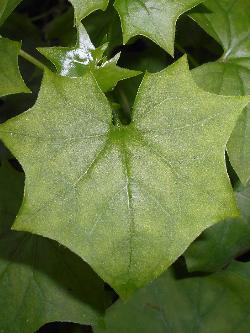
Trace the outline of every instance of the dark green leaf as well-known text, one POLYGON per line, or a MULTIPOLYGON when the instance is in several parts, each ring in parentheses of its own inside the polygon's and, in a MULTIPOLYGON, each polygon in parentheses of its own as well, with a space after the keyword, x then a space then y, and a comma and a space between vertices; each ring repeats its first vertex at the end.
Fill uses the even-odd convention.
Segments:
POLYGON ((250 263, 241 263, 235 262, 228 269, 209 276, 178 279, 172 270, 168 271, 146 288, 140 291, 126 303, 119 301, 107 311, 105 323, 101 326, 94 329, 94 333, 136 333, 140 332, 147 333, 211 333, 248 333, 250 325, 250 263))
POLYGON ((17 6, 22 0, 1 0, 0 3, 0 26, 1 26, 11 13, 17 6))

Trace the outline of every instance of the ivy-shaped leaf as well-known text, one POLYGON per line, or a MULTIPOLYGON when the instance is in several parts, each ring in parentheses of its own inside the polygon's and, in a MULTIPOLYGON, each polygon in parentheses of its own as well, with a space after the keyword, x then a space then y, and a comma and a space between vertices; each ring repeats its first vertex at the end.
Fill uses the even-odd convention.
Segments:
POLYGON ((203 0, 142 0, 116 0, 115 5, 120 17, 122 26, 124 42, 125 43, 132 37, 138 35, 142 35, 150 39, 159 45, 171 55, 174 56, 174 49, 175 27, 177 20, 179 16, 202 2, 203 0))
POLYGON ((17 6, 22 0, 1 0, 0 3, 0 27, 8 17, 17 6))
POLYGON ((41 48, 38 50, 55 65, 58 72, 61 76, 78 77, 82 76, 87 72, 92 72, 102 90, 106 92, 113 89, 120 80, 126 79, 132 77, 137 76, 140 72, 127 69, 117 66, 117 61, 119 60, 120 54, 118 54, 108 61, 104 56, 104 52, 107 46, 106 44, 96 49, 92 43, 83 25, 80 24, 78 28, 78 39, 75 47, 61 47, 41 48))
POLYGON ((25 84, 23 80, 19 71, 18 64, 18 56, 21 44, 18 42, 7 39, 0 36, 0 97, 11 94, 20 93, 26 93, 30 92, 30 91, 25 84))
POLYGON ((250 199, 250 184, 246 187, 240 187, 236 192, 237 203, 243 217, 236 219, 228 219, 217 224, 208 229, 190 246, 185 254, 186 261, 189 271, 198 271, 213 272, 229 264, 232 259, 250 250, 250 207, 249 203, 250 199))
POLYGON ((0 211, 0 307, 0 333, 33 333, 46 323, 54 321, 71 321, 83 324, 96 324, 101 315, 103 300, 103 283, 84 262, 63 247, 48 239, 26 233, 9 231, 6 226, 10 219, 14 220, 22 195, 23 175, 12 169, 6 161, 0 168, 0 182, 2 186, 8 178, 8 186, 0 187, 1 206, 0 211))
POLYGON ((128 302, 124 303, 120 300, 107 311, 105 323, 102 326, 94 328, 94 333, 136 333, 140 332, 149 333, 199 333, 205 333, 209 332, 218 333, 245 333, 249 331, 250 323, 250 263, 243 263, 235 262, 225 270, 203 277, 176 278, 175 271, 169 270, 158 279, 146 288, 141 290, 135 295, 128 302))
POLYGON ((87 74, 82 78, 61 77, 46 71, 38 99, 34 107, 0 126, 0 137, 21 163, 26 173, 26 181, 24 201, 14 226, 16 230, 30 231, 57 240, 86 260, 103 279, 116 289, 121 296, 125 297, 163 272, 188 246, 204 229, 226 217, 238 214, 225 166, 224 155, 226 144, 239 114, 249 101, 248 97, 225 97, 208 93, 197 87, 193 80, 185 57, 159 73, 146 75, 140 87, 134 107, 131 124, 127 126, 114 126, 112 122, 112 111, 108 101, 91 74, 87 74))
POLYGON ((94 11, 100 9, 100 10, 104 10, 107 8, 109 1, 110 0, 69 0, 72 4, 74 7, 76 24, 78 25, 82 19, 89 15, 90 14, 94 11))
MULTIPOLYGON (((209 91, 226 95, 245 95, 250 94, 250 22, 249 18, 250 6, 250 0, 240 0, 236 1, 228 0, 218 1, 214 0, 210 0, 205 3, 206 7, 202 7, 200 11, 191 15, 192 18, 215 39, 221 44, 224 50, 223 56, 216 62, 206 64, 194 70, 193 74, 196 81, 202 88, 209 91)), ((250 176, 250 108, 248 107, 241 116, 232 134, 227 147, 231 163, 240 178, 242 183, 246 184, 250 176)))

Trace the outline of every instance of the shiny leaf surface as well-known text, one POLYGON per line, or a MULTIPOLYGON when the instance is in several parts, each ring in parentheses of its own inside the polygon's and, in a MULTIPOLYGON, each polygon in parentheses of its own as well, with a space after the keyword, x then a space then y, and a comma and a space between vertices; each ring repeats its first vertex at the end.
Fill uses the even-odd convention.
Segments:
POLYGON ((248 332, 250 324, 250 264, 234 262, 230 267, 223 271, 204 277, 198 277, 177 279, 172 269, 168 271, 146 288, 140 291, 126 303, 119 301, 108 310, 106 315, 106 319, 103 327, 96 327, 93 333, 136 333, 140 332, 149 333, 155 332, 156 333, 211 333, 220 333, 224 332, 229 333, 244 333, 248 332))
POLYGON ((140 87, 135 103, 131 123, 127 126, 114 126, 112 122, 112 112, 108 101, 97 85, 91 74, 76 79, 61 77, 46 71, 38 99, 34 107, 0 126, 0 137, 21 163, 26 173, 26 182, 24 202, 14 225, 15 230, 29 231, 57 240, 86 260, 103 279, 116 289, 121 296, 126 297, 136 289, 146 284, 160 274, 180 256, 188 246, 203 230, 224 218, 238 214, 229 180, 226 171, 224 157, 225 147, 238 115, 250 99, 246 97, 225 97, 204 92, 196 86, 189 71, 185 57, 161 72, 146 75, 140 87))
POLYGON ((0 97, 11 94, 22 93, 26 93, 30 92, 30 91, 25 84, 23 80, 19 71, 18 64, 18 56, 20 48, 20 43, 4 38, 0 36, 0 97))
MULTIPOLYGON (((224 95, 250 95, 250 22, 249 18, 250 6, 250 0, 241 0, 237 1, 227 0, 218 1, 212 0, 208 0, 200 11, 191 15, 194 20, 223 46, 224 52, 223 56, 216 62, 206 64, 198 68, 193 71, 194 77, 196 81, 203 89, 224 95)), ((227 147, 231 163, 240 178, 242 183, 246 184, 250 176, 250 127, 249 123, 250 115, 250 108, 248 107, 241 116, 232 134, 227 147)))
POLYGON ((202 0, 181 0, 183 1, 175 0, 115 0, 115 7, 119 14, 121 21, 123 33, 124 43, 128 42, 129 39, 137 35, 142 35, 152 40, 174 57, 174 46, 175 28, 176 22, 180 15, 202 2, 202 0))
POLYGON ((119 59, 119 54, 109 60, 103 55, 107 45, 104 45, 96 49, 92 43, 83 25, 79 25, 78 30, 78 40, 76 46, 72 48, 64 47, 40 48, 39 51, 51 61, 55 65, 58 72, 61 76, 77 77, 82 76, 88 72, 92 72, 102 90, 105 92, 114 88, 118 81, 138 75, 141 72, 134 71, 117 66, 117 62, 119 59))

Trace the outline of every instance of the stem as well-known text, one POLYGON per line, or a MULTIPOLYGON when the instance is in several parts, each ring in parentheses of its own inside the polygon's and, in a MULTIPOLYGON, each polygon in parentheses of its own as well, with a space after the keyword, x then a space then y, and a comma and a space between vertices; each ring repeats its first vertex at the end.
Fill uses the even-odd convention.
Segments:
POLYGON ((199 64, 194 57, 185 51, 185 50, 180 44, 176 43, 175 43, 177 50, 178 50, 184 54, 186 53, 190 61, 194 67, 198 67, 199 65, 199 64))
POLYGON ((21 49, 20 48, 19 55, 22 57, 26 60, 31 63, 35 66, 43 71, 47 68, 44 64, 32 56, 21 49))

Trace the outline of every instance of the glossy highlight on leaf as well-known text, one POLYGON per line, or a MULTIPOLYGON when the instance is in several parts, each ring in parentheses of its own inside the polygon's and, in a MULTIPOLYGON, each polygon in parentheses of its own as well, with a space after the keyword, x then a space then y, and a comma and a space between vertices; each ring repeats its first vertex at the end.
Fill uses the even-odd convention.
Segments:
POLYGON ((18 56, 21 45, 19 42, 14 41, 4 38, 0 36, 0 97, 11 94, 22 93, 29 93, 30 91, 24 82, 19 71, 18 64, 18 56))
POLYGON ((38 50, 54 64, 59 74, 63 76, 78 77, 82 76, 89 71, 93 74, 102 90, 106 92, 113 89, 116 85, 118 81, 132 77, 137 76, 140 72, 127 69, 117 66, 117 61, 119 60, 120 54, 115 55, 113 58, 108 60, 104 55, 105 50, 107 47, 107 43, 97 48, 94 47, 83 25, 80 24, 78 28, 78 39, 75 47, 62 47, 40 48, 38 50))
POLYGON ((0 137, 23 166, 26 176, 24 202, 13 227, 17 230, 28 231, 54 239, 69 248, 90 264, 94 270, 122 296, 126 297, 158 276, 174 262, 203 230, 224 218, 238 214, 225 165, 225 147, 237 118, 250 99, 246 97, 226 97, 208 93, 200 89, 193 80, 184 57, 160 73, 146 75, 140 87, 134 106, 131 125, 125 126, 113 126, 112 113, 109 103, 91 74, 78 78, 61 77, 46 70, 38 100, 34 107, 0 126, 0 137))
MULTIPOLYGON (((204 64, 193 71, 194 78, 199 85, 204 89, 212 92, 224 95, 250 95, 250 22, 249 18, 250 6, 250 0, 240 0, 236 1, 226 0, 220 1, 210 0, 205 2, 203 7, 194 11, 191 16, 195 21, 215 39, 223 46, 224 53, 220 59, 213 63, 204 64)), ((250 108, 247 107, 239 119, 227 146, 230 161, 241 181, 245 186, 250 176, 250 128, 249 124, 250 112, 250 108)))
POLYGON ((114 5, 118 12, 120 17, 123 31, 124 43, 128 42, 129 39, 137 35, 142 35, 152 40, 165 50, 171 55, 174 56, 174 49, 175 27, 178 18, 182 14, 199 4, 204 0, 143 0, 116 0, 114 5))

